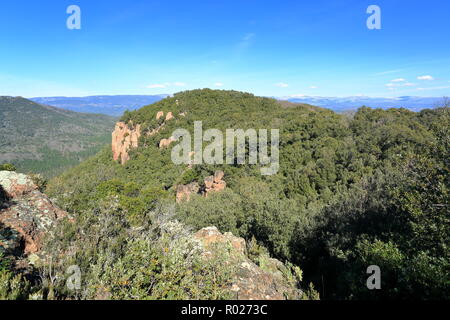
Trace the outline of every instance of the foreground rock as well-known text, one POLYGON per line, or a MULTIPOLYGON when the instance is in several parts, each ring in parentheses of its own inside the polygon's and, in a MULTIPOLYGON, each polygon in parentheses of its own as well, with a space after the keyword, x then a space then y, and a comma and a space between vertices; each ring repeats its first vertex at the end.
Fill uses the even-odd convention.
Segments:
POLYGON ((8 171, 0 171, 0 251, 12 254, 17 256, 28 255, 35 253, 41 250, 42 242, 43 238, 57 220, 67 216, 67 213, 56 207, 45 194, 41 193, 30 177, 26 175, 8 171))
POLYGON ((260 266, 257 265, 248 258, 246 254, 246 241, 242 238, 236 237, 229 233, 222 234, 216 227, 210 227, 199 230, 194 236, 202 245, 205 250, 205 257, 213 256, 217 244, 223 244, 229 246, 231 253, 228 263, 234 267, 234 273, 230 290, 234 293, 236 300, 274 300, 297 299, 301 298, 302 293, 291 280, 286 277, 288 271, 285 265, 278 260, 267 257, 262 257, 260 266))

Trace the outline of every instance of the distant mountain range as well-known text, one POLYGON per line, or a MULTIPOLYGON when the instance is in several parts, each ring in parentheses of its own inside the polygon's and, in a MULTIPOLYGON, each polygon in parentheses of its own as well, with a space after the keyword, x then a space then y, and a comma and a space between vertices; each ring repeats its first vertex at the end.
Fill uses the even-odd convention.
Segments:
MULTIPOLYGON (((121 116, 125 110, 135 110, 147 105, 157 102, 169 96, 168 94, 160 94, 158 95, 129 95, 74 97, 40 97, 29 99, 35 102, 77 112, 92 113, 96 113, 114 116, 121 116)), ((425 97, 405 96, 393 98, 379 98, 363 96, 343 97, 320 97, 310 96, 294 97, 272 97, 279 100, 285 100, 296 103, 301 103, 313 105, 330 109, 337 112, 357 109, 362 106, 366 106, 385 109, 402 107, 414 111, 419 111, 426 108, 434 108, 443 99, 436 97, 425 97)))
POLYGON ((297 103, 304 103, 322 107, 338 112, 357 109, 362 106, 367 106, 373 108, 380 108, 384 109, 393 108, 405 108, 414 111, 418 111, 429 108, 435 108, 443 99, 441 96, 440 98, 434 97, 426 97, 406 96, 391 98, 379 98, 363 96, 343 97, 325 97, 304 96, 300 97, 286 97, 282 99, 297 103))
POLYGON ((102 96, 74 97, 39 97, 29 99, 35 102, 77 112, 103 114, 113 116, 121 116, 125 110, 135 110, 147 105, 154 103, 163 99, 169 95, 166 94, 162 94, 158 95, 132 95, 102 96))
POLYGON ((97 153, 100 149, 111 141, 111 135, 116 118, 107 115, 79 113, 39 104, 20 97, 0 97, 0 163, 12 163, 22 172, 40 173, 48 177, 53 176, 97 153))

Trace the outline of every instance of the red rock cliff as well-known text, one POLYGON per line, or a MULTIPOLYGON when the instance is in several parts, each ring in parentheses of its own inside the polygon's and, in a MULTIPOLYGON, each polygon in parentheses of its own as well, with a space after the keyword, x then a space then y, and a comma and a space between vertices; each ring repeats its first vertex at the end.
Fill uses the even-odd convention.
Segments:
POLYGON ((130 129, 126 123, 122 122, 117 122, 115 128, 112 134, 112 147, 113 157, 115 161, 120 160, 121 164, 125 164, 129 159, 129 153, 130 149, 138 147, 138 140, 141 135, 141 128, 139 124, 130 129))

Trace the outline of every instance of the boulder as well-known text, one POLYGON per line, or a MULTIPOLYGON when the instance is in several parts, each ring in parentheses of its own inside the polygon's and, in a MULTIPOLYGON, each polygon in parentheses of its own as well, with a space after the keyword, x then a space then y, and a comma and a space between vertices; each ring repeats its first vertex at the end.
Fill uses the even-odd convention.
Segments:
POLYGON ((164 112, 163 111, 159 111, 156 116, 156 120, 158 120, 162 118, 163 116, 164 118, 164 112))
POLYGON ((30 177, 24 174, 19 174, 15 172, 9 171, 0 171, 0 184, 7 197, 13 198, 22 196, 35 190, 37 190, 37 186, 35 185, 30 177))
MULTIPOLYGON (((225 190, 226 186, 226 182, 222 180, 224 176, 223 171, 216 171, 213 176, 209 176, 204 179, 204 184, 201 189, 198 184, 194 182, 188 185, 181 185, 177 186, 177 190, 176 199, 178 203, 182 202, 183 200, 190 201, 190 195, 194 193, 201 193, 205 198, 212 192, 219 192, 225 190), (192 187, 193 184, 196 187, 192 187)), ((188 155, 192 156, 193 154, 192 152, 188 155)))
POLYGON ((173 119, 174 119, 173 113, 172 112, 168 112, 168 114, 166 116, 165 121, 169 121, 173 119))
POLYGON ((170 144, 177 141, 174 137, 171 137, 167 139, 162 139, 159 144, 159 147, 160 149, 167 148, 171 145, 170 144))
POLYGON ((200 189, 198 183, 194 182, 187 185, 181 185, 177 186, 177 189, 176 200, 178 204, 184 200, 189 201, 190 199, 190 195, 198 193, 200 189))
POLYGON ((219 192, 225 190, 226 186, 226 182, 222 180, 224 176, 224 172, 222 171, 216 171, 214 175, 215 176, 210 176, 205 178, 204 182, 205 184, 204 196, 206 197, 212 192, 219 192))
POLYGON ((203 246, 207 249, 211 248, 213 244, 218 243, 226 243, 231 245, 237 253, 245 254, 246 250, 246 244, 244 239, 236 237, 229 233, 222 234, 216 227, 208 227, 200 230, 193 236, 197 239, 202 241, 203 246))
POLYGON ((221 182, 224 176, 224 172, 222 171, 216 171, 214 177, 214 182, 217 183, 221 182))
POLYGON ((246 256, 246 243, 243 238, 237 237, 230 233, 223 234, 215 227, 208 227, 202 229, 195 234, 194 238, 199 241, 204 251, 203 257, 206 259, 212 258, 217 252, 219 244, 229 248, 229 255, 226 263, 232 267, 233 272, 231 282, 229 289, 237 300, 275 300, 298 299, 302 296, 302 292, 292 281, 285 276, 288 272, 287 267, 279 261, 266 256, 260 257, 261 262, 259 267, 246 256))

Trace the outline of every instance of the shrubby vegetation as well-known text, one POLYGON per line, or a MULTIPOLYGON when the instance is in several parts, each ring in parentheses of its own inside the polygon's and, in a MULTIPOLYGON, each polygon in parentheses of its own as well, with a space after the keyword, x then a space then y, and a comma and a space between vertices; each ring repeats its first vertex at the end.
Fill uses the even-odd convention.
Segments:
MULTIPOLYGON (((152 219, 144 213, 154 211, 161 202, 174 203, 176 185, 202 180, 216 170, 224 170, 228 190, 207 197, 193 196, 191 202, 176 205, 175 217, 195 229, 215 224, 222 232, 230 231, 265 248, 274 256, 301 268, 304 288, 312 281, 323 299, 450 299, 449 273, 450 253, 449 206, 450 112, 447 106, 417 113, 402 109, 381 110, 362 107, 351 117, 340 116, 330 111, 306 105, 280 104, 274 100, 233 91, 196 90, 181 93, 136 111, 126 113, 122 120, 141 124, 144 132, 137 149, 131 151, 131 160, 123 166, 113 161, 109 148, 75 168, 50 181, 47 190, 63 208, 78 216, 81 222, 75 226, 80 232, 65 233, 61 240, 74 241, 83 230, 97 230, 93 239, 79 239, 85 243, 100 243, 85 252, 78 252, 85 261, 102 268, 91 275, 93 289, 98 284, 108 285, 113 297, 122 298, 143 297, 156 298, 223 297, 220 289, 226 279, 201 292, 176 289, 186 283, 199 281, 201 274, 188 275, 188 270, 195 269, 195 260, 187 268, 180 260, 180 270, 160 270, 158 262, 143 269, 131 267, 131 259, 166 261, 173 258, 160 255, 159 249, 171 243, 170 236, 162 237, 154 248, 147 248, 141 237, 122 232, 121 225, 130 225, 127 229, 140 228, 152 219), (190 169, 183 165, 177 166, 170 161, 170 149, 160 150, 157 143, 163 138, 168 138, 176 128, 182 127, 192 131, 195 120, 202 120, 204 128, 280 129, 280 171, 274 176, 261 176, 258 165, 197 165, 190 169), (382 273, 382 290, 371 291, 366 288, 367 267, 373 264, 380 266, 382 273), (165 129, 153 136, 144 135, 162 124, 155 117, 160 110, 173 112, 177 119, 167 123, 165 129), (166 285, 171 291, 170 295, 155 283, 169 275, 179 280, 166 285), (129 291, 123 292, 120 286, 115 287, 118 275, 131 282, 129 291), (117 242, 107 243, 95 237, 109 237, 108 232, 117 233, 117 242), (120 259, 113 258, 117 246, 124 252, 120 259), (155 290, 145 295, 143 291, 150 283, 155 290), (110 224, 111 218, 122 221, 110 224)), ((91 297, 96 294, 94 289, 82 295, 91 297)), ((211 266, 202 270, 208 273, 216 267, 211 266)))
POLYGON ((0 171, 15 171, 17 170, 15 166, 11 164, 7 163, 5 163, 0 165, 0 171))
POLYGON ((26 298, 29 288, 29 284, 27 280, 20 274, 16 274, 12 271, 11 262, 7 257, 5 257, 4 253, 0 252, 0 300, 14 300, 26 298))
POLYGON ((27 275, 30 281, 26 280, 22 275, 13 273, 8 261, 0 255, 0 299, 46 299, 50 300, 73 299, 158 299, 228 299, 233 298, 229 289, 233 267, 226 263, 230 253, 228 246, 218 247, 213 256, 207 259, 203 258, 201 245, 193 239, 191 231, 174 219, 169 206, 159 206, 151 211, 142 214, 139 227, 132 227, 128 222, 116 196, 112 196, 102 200, 94 211, 86 211, 76 216, 76 223, 71 219, 61 222, 46 239, 45 251, 40 253, 45 259, 36 259, 32 270, 27 275), (75 269, 80 271, 80 287, 76 286, 75 269), (67 285, 70 281, 72 288, 67 285))

